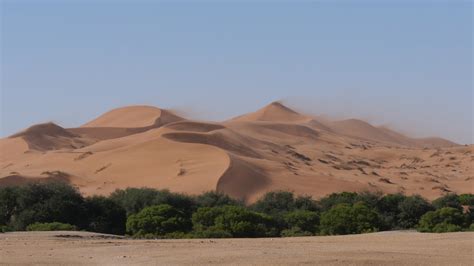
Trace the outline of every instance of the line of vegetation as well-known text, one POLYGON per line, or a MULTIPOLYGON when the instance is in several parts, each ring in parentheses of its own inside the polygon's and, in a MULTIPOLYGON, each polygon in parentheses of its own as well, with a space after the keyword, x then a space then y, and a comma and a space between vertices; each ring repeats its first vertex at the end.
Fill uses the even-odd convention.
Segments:
POLYGON ((221 238, 332 235, 354 234, 389 230, 416 229, 421 232, 447 232, 473 230, 472 220, 474 212, 474 194, 457 195, 449 194, 430 202, 419 196, 408 196, 400 194, 383 195, 379 193, 334 193, 318 200, 305 196, 296 196, 292 193, 283 191, 267 193, 254 204, 248 205, 217 192, 209 192, 194 196, 147 188, 131 188, 117 190, 107 197, 100 196, 84 197, 76 189, 65 183, 55 181, 0 188, 0 232, 13 231, 81 230, 131 236, 139 238, 221 238))

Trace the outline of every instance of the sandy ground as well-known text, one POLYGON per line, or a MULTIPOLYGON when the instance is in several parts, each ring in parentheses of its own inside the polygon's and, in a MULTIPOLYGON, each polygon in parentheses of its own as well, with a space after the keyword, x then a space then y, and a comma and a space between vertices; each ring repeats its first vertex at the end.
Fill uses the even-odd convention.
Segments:
POLYGON ((272 103, 258 111, 223 122, 209 122, 189 120, 178 116, 169 111, 150 106, 132 106, 115 109, 78 128, 64 128, 52 123, 35 125, 10 137, 0 139, 0 186, 21 184, 37 180, 61 179, 75 185, 84 195, 107 195, 115 190, 130 187, 148 187, 162 189, 194 195, 209 191, 219 191, 250 203, 255 201, 268 191, 285 190, 318 198, 334 192, 351 191, 379 191, 385 193, 419 194, 428 199, 434 199, 450 192, 460 193, 474 193, 474 145, 462 146, 438 138, 414 139, 383 127, 376 127, 361 120, 351 119, 339 121, 330 121, 298 113, 279 103, 272 103))
POLYGON ((56 265, 123 265, 138 264, 142 265, 197 264, 218 264, 275 265, 279 264, 374 265, 474 265, 474 233, 470 232, 439 234, 423 234, 415 232, 385 232, 361 235, 264 239, 211 239, 175 240, 135 240, 116 238, 112 236, 83 232, 16 232, 0 234, 0 264, 5 265, 15 264, 56 265))

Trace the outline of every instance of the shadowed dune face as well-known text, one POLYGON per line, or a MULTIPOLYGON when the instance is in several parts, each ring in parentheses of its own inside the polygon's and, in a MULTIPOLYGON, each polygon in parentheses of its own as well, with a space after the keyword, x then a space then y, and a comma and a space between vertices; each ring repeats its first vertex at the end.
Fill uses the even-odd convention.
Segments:
POLYGON ((267 191, 278 190, 288 190, 317 197, 340 191, 381 191, 387 193, 419 194, 428 198, 435 198, 450 192, 463 193, 473 193, 472 181, 474 177, 474 146, 461 146, 440 138, 413 139, 386 128, 375 127, 361 120, 328 121, 300 114, 279 103, 273 103, 257 111, 222 123, 193 121, 182 118, 169 111, 149 106, 134 106, 115 109, 80 127, 65 129, 52 123, 36 125, 8 138, 0 139, 0 186, 19 184, 36 180, 59 179, 72 183, 87 195, 112 193, 116 188, 137 187, 167 188, 173 191, 194 194, 215 190, 252 202, 267 191))

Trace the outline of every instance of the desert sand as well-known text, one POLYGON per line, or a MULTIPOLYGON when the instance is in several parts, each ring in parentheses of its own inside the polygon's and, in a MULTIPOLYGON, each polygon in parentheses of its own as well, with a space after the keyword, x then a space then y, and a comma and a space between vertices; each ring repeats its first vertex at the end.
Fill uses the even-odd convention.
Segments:
POLYGON ((439 138, 415 139, 383 127, 377 127, 357 119, 330 121, 299 113, 276 101, 255 112, 221 122, 197 121, 178 116, 171 111, 148 106, 132 106, 115 109, 78 128, 64 128, 53 123, 39 124, 6 138, 0 139, 0 186, 25 183, 34 180, 60 179, 70 182, 86 195, 100 194, 106 195, 119 188, 134 187, 150 187, 192 194, 215 190, 226 193, 236 198, 252 202, 268 191, 286 190, 319 198, 333 192, 350 191, 378 191, 389 193, 419 194, 429 199, 433 199, 450 192, 463 193, 474 193, 472 182, 474 175, 474 145, 464 146, 439 138))
POLYGON ((468 232, 437 234, 426 234, 414 232, 386 232, 358 235, 263 239, 214 239, 170 240, 135 240, 107 235, 83 232, 13 232, 0 235, 0 264, 95 265, 150 265, 191 264, 195 265, 222 264, 273 265, 291 264, 332 265, 472 265, 473 259, 474 233, 468 232))

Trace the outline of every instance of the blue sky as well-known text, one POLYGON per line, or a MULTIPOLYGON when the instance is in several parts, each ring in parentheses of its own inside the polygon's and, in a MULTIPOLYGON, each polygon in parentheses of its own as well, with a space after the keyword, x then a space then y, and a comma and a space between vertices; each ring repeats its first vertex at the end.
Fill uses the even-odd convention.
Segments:
POLYGON ((174 109, 189 116, 201 119, 222 120, 262 107, 272 101, 282 99, 291 106, 309 113, 366 119, 376 124, 385 124, 415 136, 442 136, 461 143, 473 143, 473 102, 472 1, 306 1, 302 2, 268 1, 185 2, 88 0, 84 1, 16 1, 2 0, 1 6, 1 135, 6 136, 35 123, 53 121, 67 127, 77 126, 114 107, 133 104, 145 104, 174 109))

